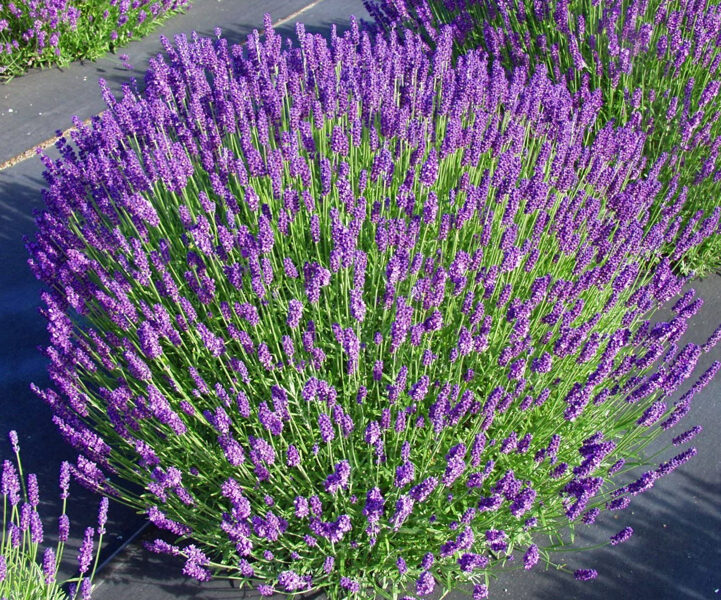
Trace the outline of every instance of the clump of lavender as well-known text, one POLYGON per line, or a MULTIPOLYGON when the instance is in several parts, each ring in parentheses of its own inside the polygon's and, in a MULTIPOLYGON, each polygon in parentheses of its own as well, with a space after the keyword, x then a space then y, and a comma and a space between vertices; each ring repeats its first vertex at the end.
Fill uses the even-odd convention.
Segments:
MULTIPOLYGON (((266 38, 254 31, 245 47, 228 47, 226 40, 178 36, 151 64, 142 94, 128 86, 118 99, 102 88, 109 109, 58 143, 61 159, 43 157, 48 185, 35 239, 27 241, 33 273, 49 287, 43 295, 48 322, 51 387, 33 390, 53 409, 60 432, 80 451, 77 468, 87 486, 117 495, 177 537, 175 544, 157 540, 150 549, 185 557, 184 573, 202 581, 219 574, 239 579, 264 595, 322 589, 332 598, 356 594, 394 598, 407 588, 423 595, 452 583, 474 582, 477 598, 487 594, 486 574, 518 550, 528 568, 549 560, 540 538, 631 499, 695 454, 693 447, 625 486, 613 484, 626 459, 687 414, 695 392, 716 374, 717 362, 675 406, 669 399, 720 335, 703 346, 676 346, 700 302, 689 292, 676 303, 671 320, 654 322, 654 310, 679 294, 688 279, 674 273, 660 249, 676 235, 674 215, 665 215, 650 233, 643 229, 660 187, 653 174, 642 178, 644 133, 633 124, 605 127, 593 137, 594 109, 577 116, 568 88, 520 66, 509 75, 480 49, 451 62, 451 32, 446 28, 432 54, 412 32, 374 40, 356 26, 329 43, 297 26, 300 47, 284 44, 266 19, 266 38), (140 485, 140 494, 112 484, 109 473, 140 485), (610 206, 627 205, 624 219, 610 206)), ((701 244, 703 227, 691 223, 684 235, 701 244)))
POLYGON ((4 459, 0 479, 0 492, 3 504, 3 533, 0 537, 0 597, 12 600, 44 598, 50 600, 86 600, 90 598, 93 578, 107 519, 108 499, 102 498, 99 510, 97 552, 93 553, 96 529, 90 527, 86 528, 83 541, 78 553, 78 576, 63 582, 57 581, 58 569, 70 531, 70 522, 65 510, 73 467, 65 461, 61 465, 59 481, 62 512, 57 522, 58 532, 58 541, 55 548, 49 546, 42 550, 45 532, 42 520, 38 511, 40 502, 37 476, 33 474, 24 475, 20 459, 20 451, 17 432, 11 430, 9 437, 15 456, 15 463, 4 459), (67 594, 63 586, 68 588, 67 594))
POLYGON ((32 68, 67 64, 78 59, 94 59, 148 33, 169 16, 188 7, 190 0, 76 0, 17 0, 0 4, 0 81, 6 81, 32 68))
MULTIPOLYGON (((482 0, 363 0, 379 28, 407 26, 421 32, 428 43, 434 46, 444 23, 452 27, 456 52, 480 46, 510 69, 517 64, 533 69, 544 66, 555 81, 568 83, 579 111, 598 111, 597 129, 609 123, 639 122, 648 137, 644 153, 648 160, 647 168, 664 158, 659 177, 664 186, 645 229, 652 228, 666 211, 676 211, 675 194, 689 194, 685 209, 678 214, 682 225, 702 219, 700 210, 715 217, 707 232, 719 234, 719 196, 721 192, 721 126, 718 94, 721 83, 721 6, 704 2, 671 3, 666 0, 649 0, 624 3, 614 0, 603 0, 591 3, 572 0, 489 2, 482 0)), ((691 250, 683 238, 666 249, 680 272, 702 274, 721 267, 721 236, 715 234, 691 250)))

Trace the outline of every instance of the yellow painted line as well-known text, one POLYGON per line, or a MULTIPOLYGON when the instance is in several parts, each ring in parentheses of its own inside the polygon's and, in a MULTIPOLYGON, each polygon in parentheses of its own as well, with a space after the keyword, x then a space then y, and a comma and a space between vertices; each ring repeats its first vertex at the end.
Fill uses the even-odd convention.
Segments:
MULTIPOLYGON (((54 136, 11 158, 0 164, 0 172, 26 160, 36 155, 38 150, 45 150, 54 145, 58 138, 54 136)), ((303 13, 313 8, 325 0, 314 0, 307 5, 287 16, 273 23, 275 28, 295 19, 303 13)), ((75 126, 62 131, 62 137, 67 137, 69 133, 76 130, 75 126)), ((83 125, 90 125, 92 117, 83 121, 83 125)), ((261 29, 261 35, 266 31, 261 29)), ((241 42, 240 45, 245 45, 246 42, 241 42)))
POLYGON ((294 13, 274 23, 274 26, 279 26, 284 24, 294 19, 301 14, 321 3, 324 0, 316 0, 300 9, 294 13))
MULTIPOLYGON (((44 141, 37 145, 7 160, 0 165, 0 171, 7 169, 36 155, 38 150, 45 150, 54 144, 58 138, 54 137, 44 141)), ((62 132, 62 136, 64 137, 72 131, 77 129, 74 127, 70 127, 62 132)), ((82 122, 87 125, 91 122, 90 118, 82 122)))

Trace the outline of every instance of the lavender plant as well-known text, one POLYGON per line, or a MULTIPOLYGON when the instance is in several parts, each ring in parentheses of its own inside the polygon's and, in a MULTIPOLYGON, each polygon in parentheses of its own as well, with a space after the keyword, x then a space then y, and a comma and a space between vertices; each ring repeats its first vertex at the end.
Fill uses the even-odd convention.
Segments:
MULTIPOLYGON (((509 68, 518 64, 534 68, 543 64, 556 82, 566 81, 580 106, 587 103, 600 107, 597 126, 639 119, 649 139, 644 152, 652 166, 663 156, 667 160, 659 176, 665 185, 687 189, 689 195, 684 222, 694 221, 700 209, 708 213, 718 209, 721 186, 719 99, 721 52, 721 6, 712 2, 679 2, 664 0, 636 0, 627 3, 605 0, 591 3, 572 0, 533 1, 527 0, 363 0, 381 29, 404 25, 421 33, 428 44, 434 45, 440 25, 449 24, 453 29, 456 52, 480 46, 509 68)), ((721 237, 716 234, 678 261, 681 272, 703 274, 721 267, 721 237)), ((649 222, 650 226, 662 212, 659 204, 649 222)))
MULTIPOLYGON (((668 200, 656 225, 644 231, 659 193, 660 162, 642 178, 644 134, 637 124, 607 125, 592 136, 599 109, 590 104, 577 114, 567 87, 520 66, 510 76, 479 49, 451 61, 452 37, 447 28, 430 55, 414 33, 373 39, 356 26, 328 42, 297 27, 300 47, 284 46, 266 16, 264 41, 254 31, 244 49, 222 40, 179 36, 151 61, 143 92, 128 84, 118 99, 102 86, 108 110, 57 143, 59 160, 42 155, 48 185, 35 239, 27 240, 32 271, 49 287, 43 296, 49 332, 50 388, 32 388, 52 408, 59 431, 80 451, 77 468, 84 483, 135 507, 177 540, 155 540, 150 549, 184 557, 184 573, 201 581, 218 574, 256 587, 262 595, 324 589, 330 598, 358 594, 394 599, 408 589, 420 596, 470 580, 476 598, 486 597, 489 573, 516 552, 528 568, 546 561, 566 527, 593 522, 601 510, 618 510, 696 453, 693 447, 643 472, 643 448, 660 432, 674 427, 690 409, 692 398, 719 370, 717 361, 674 406, 668 399, 721 336, 721 328, 703 345, 676 346, 701 301, 690 291, 676 301, 670 321, 659 321, 655 311, 680 293, 688 278, 675 274, 660 249, 673 238, 692 248, 716 227, 715 216, 677 231, 685 194, 668 200)), ((626 528, 608 543, 620 543, 632 533, 626 528)))
POLYGON ((148 33, 167 17, 187 7, 190 0, 98 0, 19 0, 0 4, 0 81, 7 81, 34 67, 62 66, 79 59, 94 59, 148 33))
POLYGON ((44 539, 43 522, 38 512, 40 503, 38 482, 36 474, 28 474, 25 480, 20 458, 18 437, 16 431, 10 431, 9 437, 15 456, 15 465, 9 460, 4 460, 0 485, 3 502, 3 532, 0 541, 0 598, 11 600, 73 600, 77 599, 88 600, 91 596, 92 584, 107 519, 108 498, 101 498, 97 530, 91 527, 86 528, 78 556, 78 576, 61 583, 57 581, 58 570, 70 531, 70 521, 66 513, 66 506, 73 467, 67 462, 62 462, 59 480, 63 510, 58 520, 58 542, 54 549, 49 546, 39 555, 44 539), (99 537, 96 551, 93 557, 94 538, 96 531, 99 537), (68 586, 67 594, 63 587, 68 586))

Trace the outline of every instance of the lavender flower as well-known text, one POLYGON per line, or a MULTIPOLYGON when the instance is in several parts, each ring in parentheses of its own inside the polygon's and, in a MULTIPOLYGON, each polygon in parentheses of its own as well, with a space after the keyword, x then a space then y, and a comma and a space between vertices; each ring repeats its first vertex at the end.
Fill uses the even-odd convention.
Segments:
POLYGON ((295 467, 301 464, 300 457, 298 450, 291 444, 288 448, 286 452, 286 462, 289 467, 295 467))
POLYGON ((336 463, 334 472, 328 476, 325 482, 325 488, 327 492, 332 494, 341 489, 346 489, 348 488, 351 471, 350 463, 346 460, 336 463))
POLYGON ((398 531, 403 523, 405 522, 412 512, 415 501, 408 494, 403 494, 396 503, 394 516, 389 520, 395 531, 398 531))
POLYGON ((702 431, 702 427, 698 425, 693 427, 687 431, 673 438, 672 442, 676 446, 682 445, 693 439, 696 435, 702 431))
POLYGON ((335 434, 332 422, 327 414, 323 413, 318 417, 318 422, 321 434, 321 438, 325 443, 329 443, 335 438, 335 434))
POLYGON ((68 515, 62 515, 59 517, 58 530, 58 537, 60 542, 64 542, 68 540, 69 534, 69 530, 70 524, 68 515))
POLYGON ((435 580, 430 572, 424 570, 419 577, 416 582, 416 593, 420 596, 430 595, 433 591, 435 587, 435 580))
POLYGON ((418 502, 422 502, 427 499, 436 487, 438 483, 438 479, 434 477, 428 477, 427 479, 412 488, 410 493, 411 497, 418 502))
POLYGON ((352 593, 356 593, 360 592, 360 586, 358 582, 351 579, 347 577, 343 576, 340 580, 340 586, 348 590, 352 593))
POLYGON ((396 468, 395 486, 399 488, 404 486, 413 481, 415 474, 415 468, 412 462, 406 461, 396 468))
POLYGON ((294 329, 299 326, 302 315, 303 306, 301 302, 295 299, 292 299, 289 304, 288 314, 287 321, 288 326, 294 329))
POLYGON ((576 580, 581 581, 588 581, 596 578, 598 575, 597 571, 592 569, 579 569, 574 572, 574 576, 576 580))
POLYGON ((92 558, 94 529, 91 527, 86 528, 82 544, 78 556, 79 571, 82 575, 86 573, 90 565, 92 558))
POLYGON ((42 565, 44 577, 44 582, 49 586, 55 582, 56 572, 56 556, 54 550, 51 548, 46 548, 43 554, 42 565))
POLYGON ((611 545, 616 545, 622 543, 626 541, 631 537, 633 533, 633 529, 630 527, 626 527, 614 535, 610 539, 611 541, 611 545))
POLYGON ((525 554, 523 560, 525 569, 528 570, 532 568, 538 563, 539 557, 539 549, 536 544, 532 544, 527 550, 525 554))
POLYGON ((384 501, 379 488, 376 487, 368 491, 365 506, 363 510, 363 515, 366 516, 369 523, 373 524, 380 520, 384 511, 384 501))

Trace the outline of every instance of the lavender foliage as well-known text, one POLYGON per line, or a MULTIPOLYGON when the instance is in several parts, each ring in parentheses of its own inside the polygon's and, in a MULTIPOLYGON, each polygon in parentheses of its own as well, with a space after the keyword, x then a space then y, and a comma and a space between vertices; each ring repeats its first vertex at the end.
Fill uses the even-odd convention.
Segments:
MULTIPOLYGON (((48 546, 44 547, 44 525, 39 513, 39 497, 37 476, 31 473, 24 476, 20 456, 19 438, 15 431, 9 431, 9 439, 16 461, 3 460, 0 490, 3 507, 2 535, 0 535, 0 598, 46 598, 54 600, 68 600, 76 598, 72 592, 68 595, 64 586, 69 582, 57 581, 58 570, 68 538, 70 525, 66 510, 70 476, 77 471, 67 462, 63 462, 59 479, 62 503, 62 511, 58 521, 58 541, 55 547, 48 546)), ((97 533, 99 537, 97 551, 93 552, 96 529, 92 527, 86 528, 83 542, 78 552, 78 565, 79 577, 69 580, 82 591, 83 600, 91 598, 92 584, 107 516, 108 500, 104 497, 99 508, 97 533)))
MULTIPOLYGON (((0 4, 0 81, 6 81, 34 67, 42 66, 65 65, 74 60, 96 58, 111 49, 122 47, 132 40, 146 34, 170 15, 188 7, 190 0, 98 0, 92 1, 70 0, 18 0, 0 4)), ((127 56, 121 54, 121 59, 128 68, 127 56)))
MULTIPOLYGON (((435 52, 426 53, 422 39, 411 32, 374 39, 356 27, 328 42, 297 27, 300 47, 284 44, 266 19, 266 37, 253 33, 244 49, 195 35, 164 42, 166 55, 152 59, 142 94, 128 85, 119 99, 102 87, 108 110, 57 143, 61 159, 43 158, 48 186, 35 238, 27 241, 32 271, 49 289, 43 296, 49 334, 50 387, 33 389, 52 408, 59 431, 79 452, 77 471, 84 485, 119 495, 178 537, 177 546, 156 542, 152 549, 185 557, 185 573, 202 581, 215 574, 239 577, 262 593, 323 589, 333 598, 358 593, 373 596, 384 576, 424 595, 447 582, 474 581, 476 598, 488 595, 476 572, 499 565, 514 548, 524 548, 528 567, 548 558, 531 535, 637 494, 693 456, 693 447, 626 486, 614 488, 613 465, 682 419, 693 392, 675 407, 658 403, 693 374, 693 366, 711 346, 677 345, 695 311, 680 308, 669 321, 658 322, 653 312, 680 293, 688 278, 678 274, 664 253, 678 226, 670 216, 651 232, 644 229, 661 192, 657 171, 644 172, 644 130, 636 121, 592 129, 600 107, 578 120, 573 95, 542 70, 519 66, 509 73, 480 49, 452 61, 450 29, 441 31, 435 52), (111 473, 140 485, 139 495, 113 486, 111 473), (404 568, 400 567, 387 547, 403 547, 404 568)), ((702 243, 710 228, 699 221, 687 233, 691 246, 702 243)))
MULTIPOLYGON (((662 185, 654 209, 643 226, 648 235, 657 235, 667 219, 678 221, 677 237, 665 250, 677 268, 685 272, 706 273, 721 266, 721 244, 718 197, 721 192, 721 129, 719 102, 721 55, 721 6, 708 2, 670 3, 664 0, 624 3, 614 0, 602 0, 591 3, 573 0, 489 2, 485 0, 363 0, 375 23, 367 24, 372 31, 408 27, 420 33, 432 48, 444 44, 441 32, 444 26, 451 27, 455 53, 480 46, 510 69, 520 65, 532 69, 544 68, 555 82, 565 82, 573 94, 575 110, 583 123, 595 122, 595 131, 602 132, 609 123, 637 123, 648 137, 644 151, 647 161, 645 173, 656 173, 662 185), (699 246, 688 246, 691 239, 687 226, 706 220, 706 240, 699 246)), ((623 203, 615 205, 621 216, 634 208, 623 203)), ((445 85, 452 87, 457 84, 449 78, 445 85)))

